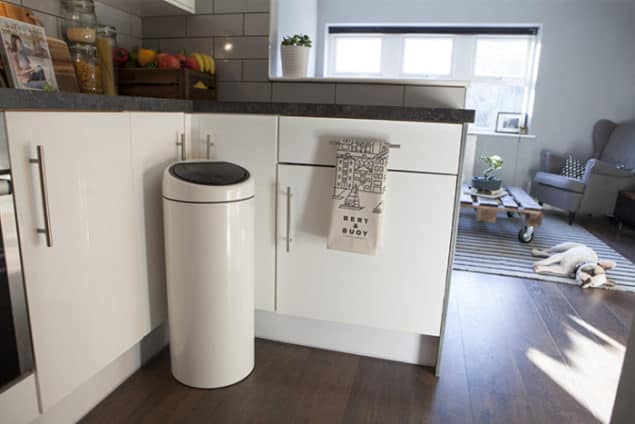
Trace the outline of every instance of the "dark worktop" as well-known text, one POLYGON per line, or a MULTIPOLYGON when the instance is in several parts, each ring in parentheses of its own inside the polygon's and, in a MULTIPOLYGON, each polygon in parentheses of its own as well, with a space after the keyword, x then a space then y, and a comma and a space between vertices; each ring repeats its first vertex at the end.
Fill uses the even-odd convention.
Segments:
POLYGON ((454 123, 468 123, 474 120, 474 111, 465 109, 450 109, 415 107, 375 106, 295 103, 233 102, 197 101, 120 96, 91 95, 72 93, 49 93, 10 89, 0 89, 0 110, 18 109, 81 111, 132 111, 210 113, 232 113, 341 118, 454 123))

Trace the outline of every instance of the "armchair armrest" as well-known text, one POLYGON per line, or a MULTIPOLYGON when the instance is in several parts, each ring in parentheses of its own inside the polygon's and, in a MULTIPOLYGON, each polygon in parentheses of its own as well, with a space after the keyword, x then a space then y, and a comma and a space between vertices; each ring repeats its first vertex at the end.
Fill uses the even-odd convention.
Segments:
POLYGON ((560 174, 564 166, 565 162, 564 156, 554 153, 550 151, 542 151, 541 156, 540 167, 541 171, 556 174, 560 174))
POLYGON ((610 177, 621 178, 630 178, 635 177, 635 170, 631 169, 620 169, 614 164, 596 159, 590 159, 586 164, 585 172, 583 180, 587 181, 591 175, 601 175, 610 177))

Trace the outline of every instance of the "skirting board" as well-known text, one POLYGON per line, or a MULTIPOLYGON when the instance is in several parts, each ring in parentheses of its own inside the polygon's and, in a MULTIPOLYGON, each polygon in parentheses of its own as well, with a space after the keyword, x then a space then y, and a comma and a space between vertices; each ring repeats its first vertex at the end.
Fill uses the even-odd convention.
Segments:
POLYGON ((166 324, 162 324, 151 332, 146 337, 61 401, 38 417, 34 422, 38 424, 56 424, 77 422, 145 363, 163 349, 168 344, 168 333, 166 324))
POLYGON ((402 362, 427 366, 435 366, 436 362, 439 343, 438 337, 378 329, 296 317, 258 310, 256 312, 255 331, 256 337, 265 339, 294 344, 402 362))
POLYGON ((36 384, 34 374, 29 374, 0 394, 0 423, 25 424, 32 422, 39 414, 36 384))

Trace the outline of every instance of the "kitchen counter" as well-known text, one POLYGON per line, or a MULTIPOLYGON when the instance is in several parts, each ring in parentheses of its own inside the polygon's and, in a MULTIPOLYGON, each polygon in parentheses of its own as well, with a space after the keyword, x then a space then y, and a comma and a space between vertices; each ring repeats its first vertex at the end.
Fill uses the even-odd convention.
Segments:
POLYGON ((4 88, 0 90, 0 110, 21 109, 87 111, 128 111, 210 113, 230 113, 343 118, 454 123, 469 123, 474 121, 474 111, 465 109, 450 109, 415 107, 375 106, 297 103, 231 102, 198 101, 118 96, 92 95, 72 93, 48 93, 4 88))

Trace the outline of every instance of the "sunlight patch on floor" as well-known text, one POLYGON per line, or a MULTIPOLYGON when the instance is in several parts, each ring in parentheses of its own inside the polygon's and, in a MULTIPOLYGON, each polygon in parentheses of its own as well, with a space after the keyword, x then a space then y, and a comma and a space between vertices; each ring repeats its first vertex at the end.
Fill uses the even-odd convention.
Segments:
POLYGON ((569 345, 562 353, 565 360, 555 359, 534 348, 529 348, 526 353, 528 359, 599 420, 604 423, 609 423, 624 356, 625 347, 621 344, 588 323, 575 316, 569 315, 570 322, 562 323, 569 340, 569 345))

